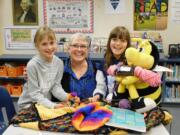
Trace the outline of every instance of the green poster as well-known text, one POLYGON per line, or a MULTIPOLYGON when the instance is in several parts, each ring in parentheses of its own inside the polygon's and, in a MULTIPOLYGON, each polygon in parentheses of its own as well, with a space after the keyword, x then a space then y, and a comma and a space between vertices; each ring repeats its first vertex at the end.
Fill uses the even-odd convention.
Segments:
POLYGON ((165 30, 167 28, 168 12, 168 0, 134 0, 134 30, 165 30))

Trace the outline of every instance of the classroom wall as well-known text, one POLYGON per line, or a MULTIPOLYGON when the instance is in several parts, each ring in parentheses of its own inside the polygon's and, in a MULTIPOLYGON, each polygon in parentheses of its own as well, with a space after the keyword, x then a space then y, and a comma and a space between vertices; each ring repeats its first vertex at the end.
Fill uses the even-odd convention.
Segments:
MULTIPOLYGON (((94 0, 94 33, 90 34, 91 36, 96 37, 108 37, 110 30, 114 27, 118 25, 123 25, 127 27, 130 31, 131 32, 133 32, 133 0, 125 0, 126 5, 126 9, 125 13, 118 14, 114 15, 112 14, 110 15, 105 13, 105 0, 94 0)), ((14 50, 6 50, 4 46, 3 29, 4 27, 13 26, 12 7, 12 0, 0 0, 0 14, 1 18, 0 25, 0 54, 31 54, 35 52, 36 51, 20 50, 22 51, 14 50)), ((163 41, 165 54, 167 55, 168 49, 168 44, 173 43, 179 43, 180 41, 179 34, 180 36, 180 25, 174 23, 170 21, 171 15, 171 5, 172 1, 170 0, 169 1, 169 6, 168 21, 168 25, 166 30, 160 31, 156 31, 160 33, 161 33, 163 41)), ((38 5, 39 21, 39 25, 43 25, 44 24, 43 19, 43 0, 38 0, 38 5)), ((70 34, 64 35, 59 34, 58 37, 65 36, 70 36, 70 34)))

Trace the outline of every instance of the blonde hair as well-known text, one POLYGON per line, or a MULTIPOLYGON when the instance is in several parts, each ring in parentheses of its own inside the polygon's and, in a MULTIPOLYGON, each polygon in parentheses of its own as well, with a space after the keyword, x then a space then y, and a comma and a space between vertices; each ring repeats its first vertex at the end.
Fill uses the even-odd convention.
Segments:
POLYGON ((38 44, 47 36, 49 40, 56 40, 56 38, 55 34, 53 30, 47 26, 43 26, 41 27, 37 30, 37 31, 35 35, 34 40, 35 47, 38 47, 38 44))

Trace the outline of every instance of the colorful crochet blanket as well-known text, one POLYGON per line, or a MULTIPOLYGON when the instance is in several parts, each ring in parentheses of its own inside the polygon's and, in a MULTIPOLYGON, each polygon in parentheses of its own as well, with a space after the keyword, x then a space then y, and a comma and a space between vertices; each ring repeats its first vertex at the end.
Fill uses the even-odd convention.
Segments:
POLYGON ((81 108, 74 113, 72 119, 72 124, 77 130, 82 131, 91 131, 97 129, 102 126, 110 119, 112 115, 112 111, 106 106, 102 106, 100 102, 93 102, 95 103, 91 103, 81 108))

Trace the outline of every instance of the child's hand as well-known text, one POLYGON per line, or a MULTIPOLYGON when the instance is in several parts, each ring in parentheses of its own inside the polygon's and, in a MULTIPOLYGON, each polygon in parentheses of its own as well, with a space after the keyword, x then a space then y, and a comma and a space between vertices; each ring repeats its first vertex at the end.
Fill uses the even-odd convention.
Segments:
POLYGON ((89 98, 89 101, 92 102, 96 102, 100 99, 100 95, 96 95, 91 98, 89 98))
POLYGON ((115 76, 115 73, 117 69, 123 65, 123 63, 121 62, 116 65, 115 64, 110 66, 107 70, 107 74, 111 76, 115 76))
POLYGON ((113 97, 113 93, 109 93, 106 98, 107 103, 111 103, 113 97))
POLYGON ((79 105, 80 101, 80 99, 75 92, 70 92, 72 93, 68 94, 68 101, 70 101, 70 104, 75 107, 79 105))
POLYGON ((54 109, 62 108, 66 106, 65 105, 61 103, 57 103, 59 104, 55 105, 54 109))
POLYGON ((115 72, 118 67, 117 65, 111 65, 107 70, 108 75, 114 76, 115 74, 115 72))

